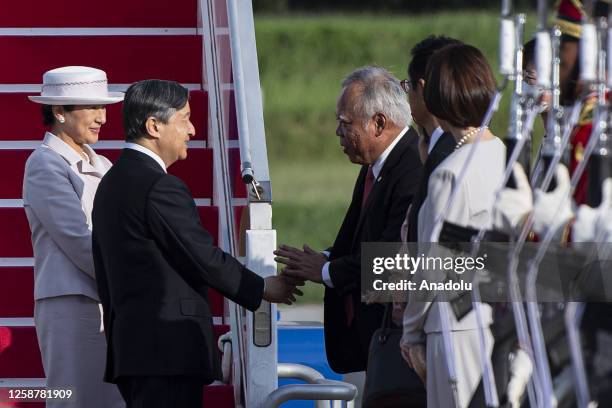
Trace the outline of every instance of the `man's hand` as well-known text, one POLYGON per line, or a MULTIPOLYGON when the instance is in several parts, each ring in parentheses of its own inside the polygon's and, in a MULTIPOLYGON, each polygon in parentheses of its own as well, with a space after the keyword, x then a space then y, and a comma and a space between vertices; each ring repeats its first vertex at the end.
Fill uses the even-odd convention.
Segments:
POLYGON ((304 280, 308 280, 319 283, 323 283, 322 276, 322 269, 327 260, 326 256, 316 251, 304 244, 303 251, 293 247, 285 245, 280 245, 278 250, 274 251, 276 262, 286 265, 281 272, 289 277, 304 280))
POLYGON ((422 344, 417 344, 406 347, 408 348, 402 347, 401 349, 401 353, 403 357, 410 367, 415 371, 422 381, 425 386, 426 384, 426 361, 425 346, 422 344))
POLYGON ((275 303, 283 303, 289 305, 296 301, 295 295, 301 296, 303 294, 296 286, 283 276, 270 276, 265 278, 265 288, 263 296, 264 300, 275 303))

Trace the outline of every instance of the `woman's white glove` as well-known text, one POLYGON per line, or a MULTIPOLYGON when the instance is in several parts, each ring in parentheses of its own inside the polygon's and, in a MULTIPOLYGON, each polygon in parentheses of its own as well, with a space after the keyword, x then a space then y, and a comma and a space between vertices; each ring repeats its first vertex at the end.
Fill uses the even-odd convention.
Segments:
POLYGON ((522 167, 518 162, 513 165, 513 173, 516 184, 516 188, 504 188, 500 193, 498 201, 495 204, 493 211, 493 225, 495 229, 506 233, 512 235, 522 227, 523 221, 533 208, 532 191, 527 177, 522 167))
POLYGON ((607 178, 602 185, 602 201, 597 208, 593 208, 586 205, 582 205, 578 208, 575 221, 572 230, 572 240, 577 243, 584 242, 595 242, 598 238, 603 242, 612 242, 612 178, 607 178))
POLYGON ((541 237, 545 236, 551 229, 557 231, 573 217, 572 206, 572 200, 570 196, 570 180, 567 168, 563 165, 559 164, 556 169, 556 188, 550 192, 545 192, 539 189, 534 190, 535 201, 533 213, 533 230, 541 237), (561 209, 559 206, 563 200, 561 209))

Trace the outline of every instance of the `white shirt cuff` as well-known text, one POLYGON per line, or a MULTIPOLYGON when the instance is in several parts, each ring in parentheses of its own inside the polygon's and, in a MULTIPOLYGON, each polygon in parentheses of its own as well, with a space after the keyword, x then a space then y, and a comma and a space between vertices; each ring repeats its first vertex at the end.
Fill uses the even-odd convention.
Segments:
POLYGON ((327 262, 323 265, 322 270, 322 279, 326 286, 332 288, 334 287, 333 283, 331 279, 329 270, 330 262, 327 262))

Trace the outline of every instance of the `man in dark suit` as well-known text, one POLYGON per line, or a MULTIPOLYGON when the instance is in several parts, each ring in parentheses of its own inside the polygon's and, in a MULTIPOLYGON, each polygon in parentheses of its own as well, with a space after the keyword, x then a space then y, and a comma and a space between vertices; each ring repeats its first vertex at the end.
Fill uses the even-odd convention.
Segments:
POLYGON ((333 246, 324 254, 316 252, 305 245, 304 251, 283 245, 275 252, 278 261, 286 265, 283 272, 297 278, 325 284, 324 313, 325 342, 328 361, 335 372, 344 373, 366 370, 369 345, 373 332, 381 326, 384 307, 380 304, 367 304, 360 302, 361 256, 361 242, 399 242, 400 228, 421 178, 422 168, 417 150, 417 136, 410 128, 410 109, 398 80, 383 68, 365 67, 354 72, 344 79, 342 92, 337 104, 338 126, 336 132, 345 153, 351 162, 363 166, 356 182, 351 203, 333 246))
POLYGON ((408 97, 413 119, 419 130, 419 152, 424 165, 424 174, 407 216, 407 236, 402 238, 409 242, 415 242, 419 239, 417 235, 418 227, 418 213, 427 195, 429 177, 438 165, 449 155, 454 151, 456 142, 450 133, 444 132, 436 119, 427 109, 423 96, 425 84, 424 78, 427 65, 432 54, 447 45, 460 43, 460 41, 444 36, 429 36, 412 48, 411 53, 412 58, 408 66, 409 79, 401 81, 402 86, 408 97))
MULTIPOLYGON (((437 51, 448 45, 459 44, 461 41, 444 36, 429 36, 414 46, 411 51, 411 59, 407 71, 409 78, 401 81, 402 86, 408 97, 413 119, 419 131, 419 154, 424 165, 423 176, 412 203, 407 212, 402 227, 402 241, 407 242, 418 242, 418 219, 419 211, 427 196, 429 178, 439 164, 455 150, 456 142, 451 134, 443 131, 437 120, 429 111, 424 101, 425 73, 430 57, 437 51)), ((402 326, 405 307, 405 302, 394 302, 393 307, 393 320, 397 325, 402 326)), ((424 354, 411 356, 414 359, 424 362, 424 354)), ((414 352, 424 353, 424 348, 416 345, 414 352)))
POLYGON ((187 157, 187 143, 195 131, 189 117, 188 91, 175 81, 146 80, 132 85, 126 93, 123 110, 127 144, 118 161, 101 181, 94 201, 93 218, 93 250, 97 283, 104 312, 104 323, 108 345, 105 381, 117 383, 128 407, 202 407, 202 386, 220 377, 220 366, 207 296, 208 286, 212 287, 233 301, 252 311, 258 308, 262 300, 291 303, 297 290, 282 277, 262 278, 246 268, 231 256, 213 245, 213 237, 201 226, 195 203, 186 185, 179 179, 165 172, 168 166, 187 157))

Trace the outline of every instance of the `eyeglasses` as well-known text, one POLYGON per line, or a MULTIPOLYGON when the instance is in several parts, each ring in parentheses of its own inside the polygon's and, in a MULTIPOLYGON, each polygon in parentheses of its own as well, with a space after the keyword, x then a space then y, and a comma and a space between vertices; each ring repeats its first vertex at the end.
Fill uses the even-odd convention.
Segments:
POLYGON ((411 82, 409 79, 405 79, 400 81, 400 84, 403 90, 407 93, 412 89, 411 82))

